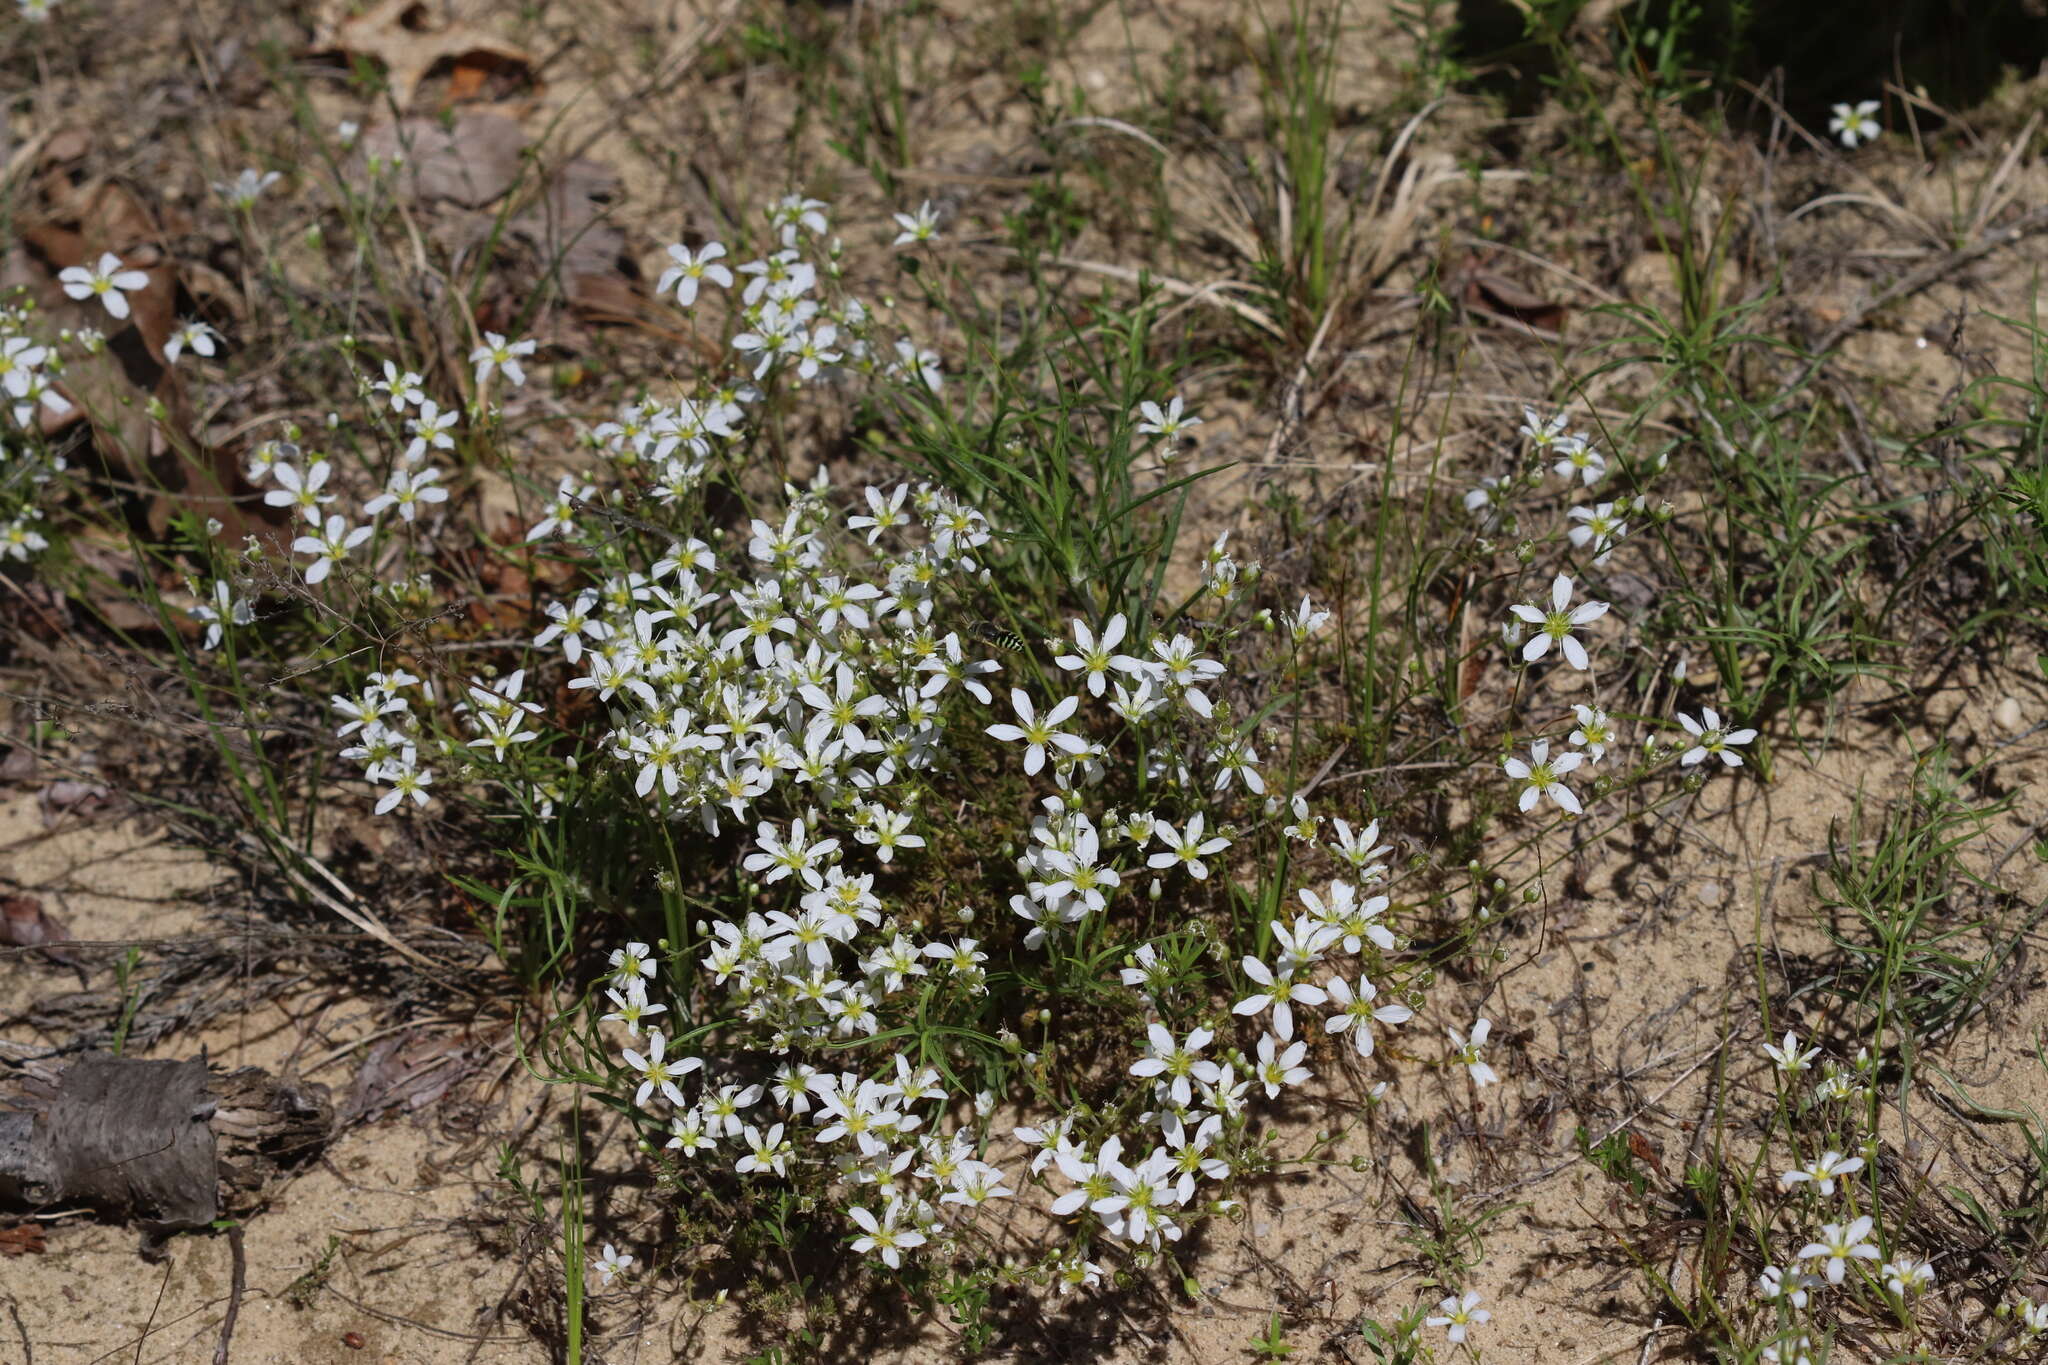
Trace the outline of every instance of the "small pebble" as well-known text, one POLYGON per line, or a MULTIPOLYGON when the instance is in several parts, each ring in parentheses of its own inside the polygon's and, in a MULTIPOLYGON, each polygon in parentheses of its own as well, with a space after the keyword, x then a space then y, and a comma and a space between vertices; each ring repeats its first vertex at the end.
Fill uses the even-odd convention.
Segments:
POLYGON ((2002 698, 1995 706, 1992 713, 1993 722, 2000 728, 2008 732, 2018 732, 2024 724, 2024 717, 2021 706, 2017 699, 2009 695, 2002 698))

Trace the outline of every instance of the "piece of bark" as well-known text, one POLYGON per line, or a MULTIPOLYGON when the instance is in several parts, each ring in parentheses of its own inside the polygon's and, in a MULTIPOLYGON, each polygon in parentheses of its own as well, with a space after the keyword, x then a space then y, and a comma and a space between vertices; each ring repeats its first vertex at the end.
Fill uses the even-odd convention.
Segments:
POLYGON ((145 1253, 175 1231, 209 1226, 226 1211, 250 1207, 266 1182, 316 1149, 332 1128, 332 1110, 325 1087, 276 1078, 254 1067, 214 1076, 203 1061, 143 1060, 93 1053, 74 1062, 57 1078, 53 1092, 33 1108, 0 1113, 0 1206, 38 1208, 56 1204, 84 1204, 135 1220, 146 1230, 145 1253))

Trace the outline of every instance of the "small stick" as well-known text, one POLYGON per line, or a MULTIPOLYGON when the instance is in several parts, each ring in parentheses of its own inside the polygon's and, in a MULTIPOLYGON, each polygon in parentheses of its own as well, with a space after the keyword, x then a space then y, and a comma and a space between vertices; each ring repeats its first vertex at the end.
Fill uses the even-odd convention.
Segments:
POLYGON ((213 1365, 228 1365, 230 1344, 242 1303, 246 1282, 246 1264, 243 1229, 238 1221, 227 1230, 232 1259, 230 1296, 213 1359, 213 1365))

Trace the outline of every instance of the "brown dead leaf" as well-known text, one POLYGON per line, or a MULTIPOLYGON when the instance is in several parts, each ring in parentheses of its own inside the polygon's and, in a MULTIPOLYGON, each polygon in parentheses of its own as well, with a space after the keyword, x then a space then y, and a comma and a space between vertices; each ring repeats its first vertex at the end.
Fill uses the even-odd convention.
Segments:
POLYGON ((565 298, 579 313, 592 320, 634 322, 645 321, 644 300, 623 262, 625 235, 609 220, 609 207, 619 194, 619 179, 609 166, 579 158, 563 164, 551 176, 544 195, 512 221, 512 229, 534 243, 549 268, 557 272, 565 298))
POLYGON ((1629 1130, 1626 1135, 1629 1151, 1636 1160, 1648 1166, 1660 1177, 1665 1176, 1657 1151, 1644 1136, 1633 1130, 1629 1130))
POLYGON ((451 100, 479 93, 488 75, 508 70, 532 79, 536 64, 529 54, 495 35, 466 24, 454 23, 437 29, 429 26, 428 6, 417 0, 384 0, 362 14, 340 20, 312 49, 312 55, 373 58, 384 66, 392 98, 399 109, 409 108, 423 79, 442 64, 451 65, 457 74, 451 85, 451 100))
POLYGON ((73 935, 61 921, 47 913, 39 899, 31 895, 0 897, 0 942, 19 947, 32 947, 71 940, 73 935))
POLYGON ((42 1254, 46 1248, 45 1234, 41 1225, 34 1223, 25 1223, 0 1228, 0 1256, 13 1257, 28 1254, 42 1254))
POLYGON ((1569 312, 1564 305, 1527 290, 1506 277, 1490 270, 1476 269, 1466 273, 1462 298, 1465 306, 1478 312, 1513 321, 1538 332, 1560 335, 1569 312))
POLYGON ((426 1029, 410 1030, 377 1043, 365 1059, 349 1097, 338 1113, 339 1125, 376 1118, 398 1108, 414 1112, 438 1101, 453 1087, 478 1070, 487 1054, 484 1049, 461 1036, 426 1029))
POLYGON ((374 158, 387 163, 404 158, 397 175, 399 187, 421 201, 445 200, 478 209, 502 197, 520 178, 527 140, 517 121, 501 113, 476 109, 459 114, 445 127, 439 119, 408 118, 373 128, 362 136, 359 155, 364 161, 374 158))

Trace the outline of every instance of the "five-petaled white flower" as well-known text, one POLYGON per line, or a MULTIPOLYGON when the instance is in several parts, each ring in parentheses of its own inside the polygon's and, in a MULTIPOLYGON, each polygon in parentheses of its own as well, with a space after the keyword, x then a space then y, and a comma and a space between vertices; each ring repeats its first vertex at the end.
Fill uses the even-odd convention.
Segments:
POLYGON ((1487 1017, 1480 1017, 1475 1022, 1468 1037, 1453 1028, 1447 1028, 1446 1032, 1456 1050, 1452 1064, 1465 1066, 1475 1086, 1482 1088, 1500 1081, 1498 1073, 1480 1057, 1480 1050, 1486 1043, 1490 1034, 1491 1022, 1487 1017))
POLYGON ((1203 419, 1190 415, 1183 416, 1183 399, 1177 395, 1172 397, 1164 410, 1157 402, 1145 401, 1139 404, 1139 413, 1143 419, 1135 428, 1141 434, 1155 434, 1172 440, 1194 426, 1201 424, 1203 419))
POLYGON ((66 294, 73 299, 82 301, 97 296, 111 317, 124 320, 130 316, 130 306, 124 294, 146 288, 150 279, 144 271, 124 268, 123 259, 111 252, 104 252, 93 267, 73 266, 62 270, 58 277, 66 294))
POLYGON ((525 374, 519 358, 532 355, 537 347, 536 341, 529 339, 508 342, 504 335, 494 332, 485 332, 483 343, 472 350, 468 358, 474 367, 474 379, 477 386, 482 386, 494 368, 501 370, 508 381, 516 387, 522 387, 525 382, 525 374))
POLYGON ((1880 1253, 1876 1245, 1867 1239, 1875 1220, 1865 1214, 1846 1224, 1832 1223, 1822 1225, 1815 1241, 1804 1246, 1797 1255, 1799 1260, 1824 1262, 1823 1273, 1830 1284, 1839 1286, 1843 1281, 1848 1262, 1853 1259, 1879 1261, 1880 1253))
POLYGON ((1855 104, 1839 103, 1832 106, 1832 117, 1829 124, 1830 133, 1836 135, 1845 147, 1853 149, 1861 142, 1873 141, 1881 134, 1881 127, 1876 117, 1881 107, 1877 100, 1864 100, 1855 104))
POLYGON ((1525 784, 1517 802, 1520 811, 1529 812, 1537 803, 1539 796, 1546 796, 1559 807, 1575 815, 1584 813, 1578 797, 1562 782, 1562 777, 1586 761, 1586 754, 1569 750, 1551 757, 1550 743, 1546 738, 1532 742, 1528 761, 1511 755, 1502 762, 1507 777, 1525 784))
POLYGON ((937 239, 938 214, 928 199, 923 202, 914 214, 898 212, 893 215, 894 220, 901 230, 891 245, 899 247, 930 242, 937 239))
POLYGON ((1349 1031, 1355 1049, 1360 1057, 1370 1057, 1375 1049, 1370 1024, 1371 1020, 1386 1024, 1403 1024, 1413 1017, 1412 1010, 1399 1003, 1375 1006, 1376 988, 1361 975, 1355 990, 1343 977, 1335 977, 1327 985, 1328 1001, 1338 1010, 1325 1019, 1325 1031, 1332 1034, 1349 1031))
POLYGON ((1584 748, 1589 759, 1596 762, 1604 757, 1607 746, 1615 742, 1616 734, 1614 726, 1607 713, 1599 708, 1580 703, 1573 706, 1577 726, 1567 737, 1572 745, 1584 748))
POLYGON ((900 1205, 892 1201, 884 1205, 883 1216, 879 1220, 867 1208, 855 1207, 848 1209, 849 1216, 864 1232, 853 1241, 852 1248, 857 1253, 879 1250, 882 1261, 892 1269, 901 1268, 903 1250, 925 1244, 926 1238, 924 1234, 913 1229, 896 1227, 895 1222, 900 1205))
POLYGON ((187 609, 187 614, 194 619, 206 623, 208 627, 201 649, 208 651, 216 649, 221 645, 227 625, 251 625, 255 619, 252 608, 246 599, 235 597, 230 583, 225 578, 214 582, 211 602, 199 604, 187 609))
POLYGON ((1678 713, 1677 719, 1696 743, 1680 756, 1681 766, 1690 766, 1700 763, 1710 755, 1718 755, 1726 767, 1734 767, 1743 765, 1743 758, 1730 747, 1747 744, 1756 738, 1758 732, 1752 728, 1733 730, 1724 728, 1721 718, 1713 708, 1703 706, 1700 720, 1696 721, 1686 713, 1678 713))
POLYGON ((1203 840, 1205 815, 1197 811, 1189 819, 1182 833, 1177 833, 1172 826, 1163 821, 1156 822, 1153 833, 1166 846, 1164 851, 1150 855, 1146 865, 1153 870, 1164 870, 1180 865, 1197 880, 1206 880, 1209 871, 1202 859, 1230 846, 1230 839, 1218 836, 1203 840))
POLYGON ((1461 1296, 1451 1296, 1440 1300, 1438 1314, 1427 1318, 1426 1326, 1447 1328, 1446 1336, 1451 1345, 1465 1343, 1470 1328, 1491 1321, 1490 1311, 1478 1306, 1483 1301, 1476 1291, 1467 1291, 1461 1296))
POLYGON ((1783 1172, 1777 1180, 1781 1188, 1788 1189, 1797 1184, 1812 1182, 1823 1196, 1830 1196, 1834 1193, 1837 1179, 1862 1169, 1865 1163, 1861 1157, 1846 1157, 1838 1151, 1828 1150, 1806 1166, 1783 1172))
POLYGON ((1103 696, 1109 672, 1113 670, 1141 678, 1148 670, 1143 662, 1116 651, 1127 631, 1127 618, 1120 613, 1110 617, 1099 637, 1078 617, 1070 622, 1077 646, 1073 652, 1057 656, 1054 660, 1056 666, 1067 671, 1080 671, 1091 696, 1103 696))
POLYGON ((1012 704, 1021 725, 1005 723, 988 726, 985 732, 999 740, 1026 743, 1024 773, 1034 776, 1044 767, 1048 745, 1073 755, 1083 753, 1089 746, 1085 740, 1056 728, 1078 709, 1078 697, 1069 697, 1056 704, 1043 716, 1038 716, 1030 699, 1022 689, 1013 689, 1011 695, 1012 704))
POLYGON ((1894 1294, 1903 1297, 1930 1288, 1935 1282, 1935 1273, 1931 1262, 1902 1256, 1883 1264, 1879 1272, 1885 1279, 1887 1288, 1894 1294))
POLYGON ((707 281, 722 288, 730 288, 734 282, 734 276, 728 267, 718 262, 728 253, 721 243, 711 241, 693 253, 682 244, 672 244, 666 249, 672 263, 659 278, 656 293, 666 293, 674 286, 677 304, 686 308, 694 304, 701 285, 707 281))
POLYGON ((244 168, 233 182, 217 183, 212 188, 233 208, 240 211, 248 211, 269 187, 282 177, 275 171, 260 173, 252 168, 244 168))
POLYGON ((1589 669, 1590 662, 1585 648, 1572 633, 1575 628, 1589 623, 1605 615, 1610 607, 1606 602, 1587 601, 1574 608, 1570 605, 1574 581, 1561 573, 1553 580, 1550 609, 1546 611, 1530 604, 1518 604, 1509 609, 1521 621, 1539 628, 1522 649, 1523 660, 1532 662, 1543 657, 1555 643, 1572 667, 1579 670, 1589 669))
POLYGON ((644 1106, 657 1089, 674 1106, 681 1109, 686 1102, 676 1084, 684 1075, 702 1068, 702 1059, 691 1057, 665 1061, 666 1040, 659 1030, 649 1030, 646 1054, 627 1049, 620 1054, 627 1067, 639 1074, 640 1082, 635 1095, 635 1104, 644 1106))
POLYGON ((211 326, 202 320, 186 319, 165 339, 163 349, 167 363, 176 364, 183 352, 188 349, 200 356, 210 358, 215 355, 217 334, 211 326))
POLYGON ((605 1242, 600 1255, 592 1264, 603 1286, 610 1287, 618 1277, 628 1271, 634 1260, 631 1255, 617 1250, 613 1244, 605 1242))
POLYGON ((1801 1051, 1798 1038, 1793 1032, 1787 1030, 1780 1046, 1764 1043, 1763 1051, 1772 1061, 1779 1072, 1789 1075, 1807 1070, 1814 1058, 1818 1056, 1820 1049, 1816 1047, 1801 1051))

